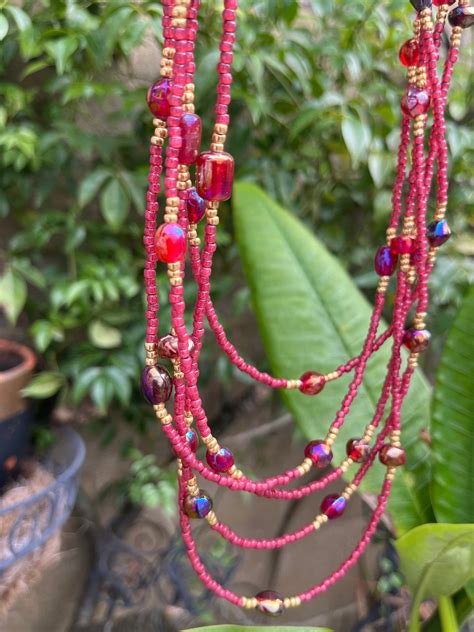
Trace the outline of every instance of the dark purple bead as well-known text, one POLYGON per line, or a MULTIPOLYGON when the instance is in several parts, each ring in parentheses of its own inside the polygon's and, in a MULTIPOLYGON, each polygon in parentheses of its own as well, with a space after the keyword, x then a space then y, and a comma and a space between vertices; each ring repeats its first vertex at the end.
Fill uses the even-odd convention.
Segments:
POLYGON ((284 612, 284 604, 282 596, 277 592, 269 590, 265 590, 258 593, 255 597, 257 601, 256 609, 263 614, 274 617, 279 616, 284 612))
POLYGON ((316 440, 311 442, 306 446, 304 451, 305 457, 310 459, 315 467, 319 469, 322 469, 328 466, 332 460, 333 456, 332 452, 324 442, 320 440, 316 440))
POLYGON ((474 25, 474 7, 466 6, 459 6, 449 12, 448 18, 450 25, 454 27, 468 28, 474 25))
POLYGON ((443 219, 439 221, 434 221, 429 224, 427 228, 427 237, 430 245, 435 246, 440 246, 446 242, 451 236, 451 231, 448 224, 447 220, 443 219))
POLYGON ((194 187, 191 187, 188 191, 186 206, 187 209, 189 222, 197 224, 201 221, 205 214, 207 204, 205 200, 201 198, 194 187))
POLYGON ((409 0, 416 11, 420 11, 426 8, 430 8, 432 5, 432 0, 409 0))
POLYGON ((427 347, 429 343, 431 337, 431 333, 427 330, 418 330, 414 328, 406 330, 403 339, 403 344, 411 351, 416 353, 424 351, 427 347))
POLYGON ((382 246, 377 250, 374 261, 374 265, 376 273, 381 276, 391 276, 396 269, 398 258, 398 256, 393 252, 389 246, 382 246))
POLYGON ((218 473, 225 473, 229 471, 234 464, 234 458, 232 452, 228 448, 222 447, 216 452, 210 452, 209 449, 206 453, 206 460, 210 468, 214 471, 218 473))
POLYGON ((208 494, 202 490, 201 490, 196 497, 187 496, 183 503, 183 510, 188 517, 194 519, 201 519, 206 517, 212 509, 213 505, 212 501, 208 494))
POLYGON ((168 371, 163 367, 159 365, 152 366, 147 366, 143 371, 141 379, 141 387, 142 393, 146 400, 153 405, 156 405, 168 401, 171 395, 172 389, 172 379, 168 371))
POLYGON ((320 508, 321 512, 325 514, 331 520, 340 517, 343 513, 346 507, 346 501, 344 497, 336 494, 332 494, 325 497, 322 502, 320 508))

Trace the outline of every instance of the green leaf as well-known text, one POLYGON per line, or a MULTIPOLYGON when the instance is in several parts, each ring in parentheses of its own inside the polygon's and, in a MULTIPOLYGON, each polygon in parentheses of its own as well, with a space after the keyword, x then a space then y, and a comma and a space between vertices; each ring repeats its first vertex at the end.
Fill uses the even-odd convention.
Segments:
POLYGON ((61 329, 60 329, 48 320, 38 320, 31 326, 31 332, 34 338, 35 344, 38 351, 43 352, 47 349, 53 340, 60 341, 64 340, 64 335, 61 329))
POLYGON ((8 33, 9 26, 8 21, 4 15, 0 13, 0 41, 1 41, 5 38, 8 33))
POLYGON ((54 60, 58 75, 63 75, 66 69, 67 62, 76 50, 78 46, 78 39, 71 37, 62 37, 45 43, 44 47, 46 50, 54 60))
POLYGON ((10 5, 5 6, 5 10, 9 12, 16 24, 19 31, 23 31, 31 27, 31 20, 27 13, 18 7, 10 5))
POLYGON ((92 384, 91 389, 91 398, 98 408, 100 413, 105 414, 112 399, 114 394, 114 384, 111 378, 104 372, 100 372, 99 374, 92 384))
POLYGON ((45 371, 34 377, 30 382, 21 392, 23 396, 41 399, 49 398, 60 390, 64 383, 64 376, 56 372, 47 372, 45 371))
POLYGON ((90 367, 79 374, 77 379, 75 380, 72 392, 72 398, 74 403, 79 403, 84 397, 100 374, 100 370, 99 367, 90 367))
POLYGON ((400 557, 401 569, 409 587, 413 593, 419 592, 420 599, 431 598, 435 599, 441 596, 450 596, 463 587, 466 582, 474 576, 474 525, 470 524, 457 525, 449 524, 426 524, 415 528, 398 539, 395 544, 400 557))
MULTIPOLYGON (((273 373, 278 376, 297 377, 307 370, 312 369, 325 373, 360 353, 371 315, 371 308, 338 262, 300 222, 279 206, 254 184, 236 183, 234 191, 234 218, 237 238, 246 274, 250 287, 260 330, 273 373)), ((399 530, 403 531, 429 520, 429 496, 428 491, 429 471, 428 448, 419 439, 419 431, 428 424, 429 387, 420 374, 414 376, 412 388, 403 409, 403 428, 402 437, 407 453, 408 465, 400 470, 395 481, 391 505, 393 517, 399 530)), ((282 395, 303 433, 309 438, 324 436, 348 387, 349 375, 329 384, 317 397, 308 397, 296 391, 284 391, 282 395)), ((372 418, 386 372, 390 349, 383 347, 369 362, 361 391, 334 447, 335 462, 345 458, 345 442, 358 433, 372 418)), ((364 488, 374 491, 378 490, 383 468, 375 464, 364 488)))
POLYGON ((88 330, 89 340, 97 347, 103 349, 110 349, 120 346, 122 340, 121 331, 102 322, 97 320, 90 323, 88 330))
POLYGON ((27 296, 27 287, 23 277, 10 268, 8 268, 0 279, 0 307, 2 307, 10 323, 15 324, 25 304, 27 296))
POLYGON ((109 170, 104 168, 98 168, 87 175, 85 179, 80 184, 77 197, 79 206, 82 208, 88 204, 94 197, 104 182, 111 174, 109 170))
POLYGON ((201 627, 184 630, 182 632, 331 632, 330 628, 311 627, 271 626, 250 626, 228 625, 215 625, 213 626, 201 627))
POLYGON ((371 137, 370 128, 358 118, 346 115, 343 119, 341 125, 341 129, 344 141, 351 157, 354 167, 356 167, 361 160, 366 159, 371 137))
POLYGON ((117 230, 123 223, 127 217, 129 206, 129 200, 127 194, 121 185, 118 180, 111 180, 104 189, 101 195, 101 211, 106 221, 112 230, 117 230))
POLYGON ((434 512, 439 522, 469 523, 473 522, 474 474, 474 428, 472 421, 474 406, 474 384, 472 374, 474 359, 474 286, 471 287, 463 301, 456 318, 448 334, 437 373, 433 401, 432 428, 432 452, 433 474, 431 493, 434 512))

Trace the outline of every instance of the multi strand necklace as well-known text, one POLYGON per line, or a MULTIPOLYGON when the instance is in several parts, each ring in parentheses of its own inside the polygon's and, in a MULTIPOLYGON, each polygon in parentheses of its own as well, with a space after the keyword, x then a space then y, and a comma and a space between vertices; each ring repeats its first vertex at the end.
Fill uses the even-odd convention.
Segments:
POLYGON ((461 0, 453 9, 454 0, 410 0, 414 8, 413 37, 401 46, 400 61, 407 69, 408 86, 401 100, 402 120, 392 207, 385 243, 375 253, 375 270, 379 278, 368 332, 359 355, 326 374, 311 369, 298 378, 278 378, 259 370, 241 358, 220 323, 209 292, 219 215, 219 203, 231 197, 235 159, 224 150, 228 130, 231 96, 233 49, 235 43, 237 0, 224 0, 214 127, 209 150, 201 153, 201 121, 194 108, 195 45, 198 29, 199 0, 163 0, 163 49, 160 78, 148 91, 147 98, 155 129, 151 139, 149 183, 145 216, 146 364, 142 377, 142 393, 150 402, 176 456, 178 465, 180 528, 190 562, 203 584, 216 595, 238 606, 276 616, 323 593, 354 565, 367 547, 386 508, 397 467, 407 460, 400 439, 400 411, 420 355, 431 339, 425 323, 428 301, 428 281, 440 246, 451 236, 445 217, 448 195, 445 108, 454 66, 458 57, 462 29, 474 24, 474 9, 461 0), (299 465, 264 480, 253 480, 235 465, 233 453, 213 436, 198 389, 199 360, 203 342, 205 318, 223 352, 238 369, 271 389, 297 389, 307 396, 315 396, 347 372, 353 376, 340 407, 324 438, 316 438, 307 445, 299 465), (247 549, 278 549, 310 535, 344 514, 347 504, 378 457, 386 472, 370 521, 350 556, 327 578, 295 596, 283 596, 269 589, 252 596, 241 596, 223 587, 210 575, 199 556, 191 529, 191 520, 206 520, 210 528, 235 546, 247 549), (274 539, 243 538, 218 518, 209 495, 199 488, 196 475, 233 491, 243 491, 271 499, 301 499, 341 479, 341 492, 323 498, 319 512, 308 525, 274 539), (361 434, 348 442, 343 462, 332 464, 332 448, 358 394, 369 358, 385 343, 392 343, 387 373, 374 414, 361 434), (172 331, 159 337, 156 262, 166 263, 172 319, 172 331), (191 333, 185 326, 184 284, 188 268, 197 287, 191 333), (395 276, 394 307, 391 322, 383 332, 378 332, 391 276, 395 276), (333 468, 320 479, 297 486, 293 483, 315 468, 323 469, 333 464, 333 468), (449 48, 438 75, 438 64, 446 19, 450 23, 449 48), (158 201, 163 178, 165 201, 163 223, 157 228, 158 201), (433 180, 436 188, 434 218, 426 217, 433 180), (205 462, 198 458, 196 452, 200 441, 206 447, 205 462), (171 361, 173 374, 157 362, 160 357, 171 361), (341 477, 354 466, 352 482, 344 484, 341 477), (196 224, 205 219, 202 242, 196 224), (166 406, 174 390, 173 414, 166 406), (190 166, 195 164, 195 185, 191 179, 190 166), (410 312, 414 314, 411 326, 405 327, 410 312), (408 347, 407 361, 400 349, 408 347), (186 252, 191 266, 185 267, 186 252))

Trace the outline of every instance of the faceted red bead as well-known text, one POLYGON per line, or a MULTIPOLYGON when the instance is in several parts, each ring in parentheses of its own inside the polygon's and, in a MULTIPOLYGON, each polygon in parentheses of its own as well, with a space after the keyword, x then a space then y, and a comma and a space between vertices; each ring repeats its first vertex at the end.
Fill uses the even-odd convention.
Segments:
POLYGON ((379 458, 381 463, 389 467, 397 467, 406 463, 406 456, 404 451, 401 447, 393 446, 389 444, 384 444, 380 450, 379 454, 379 458))
POLYGON ((431 98, 427 90, 410 85, 407 91, 401 101, 401 109, 404 114, 413 118, 421 114, 425 114, 429 109, 431 98))
POLYGON ((179 153, 179 162, 182 164, 189 165, 195 163, 198 156, 201 142, 202 125, 200 117, 193 113, 185 113, 181 118, 180 123, 182 143, 179 153))
POLYGON ((325 377, 321 373, 314 371, 307 371, 299 378, 302 383, 299 388, 301 392, 307 395, 315 395, 321 392, 325 385, 326 381, 325 377))
POLYGON ((158 118, 165 119, 170 115, 170 107, 169 98, 171 90, 171 81, 167 78, 162 78, 151 86, 148 90, 147 95, 147 104, 152 114, 158 118))
POLYGON ((202 489, 196 497, 188 496, 184 499, 183 506, 184 513, 191 519, 203 519, 212 509, 213 505, 212 500, 208 494, 202 489))
POLYGON ((313 465, 319 469, 322 469, 328 466, 332 460, 333 454, 331 450, 322 440, 316 440, 311 442, 306 446, 304 451, 305 457, 311 459, 313 465))
POLYGON ((256 609, 262 613, 269 616, 280 616, 284 610, 284 604, 282 596, 278 593, 274 591, 266 590, 258 593, 255 597, 257 602, 256 609))
POLYGON ((222 447, 215 453, 208 450, 206 453, 206 460, 208 464, 211 469, 218 473, 224 473, 230 470, 234 463, 234 458, 232 452, 228 448, 222 447))
POLYGON ((434 221, 429 224, 427 228, 427 237, 430 245, 437 247, 442 245, 449 239, 451 235, 451 231, 448 224, 447 219, 443 219, 438 221, 434 221))
POLYGON ((470 27, 474 25, 474 7, 470 6, 459 6, 449 12, 448 18, 450 25, 454 27, 458 26, 464 29, 470 27))
POLYGON ((186 252, 186 236, 184 231, 177 223, 165 223, 160 226, 156 232, 155 237, 155 246, 156 254, 159 260, 165 263, 175 263, 183 260, 186 252))
POLYGON ((199 155, 197 159, 197 169, 196 173, 197 187, 197 192, 203 199, 213 201, 224 201, 230 198, 232 190, 234 170, 234 160, 232 156, 225 152, 221 152, 207 151, 199 155))
POLYGON ((357 438, 353 438, 348 441, 346 445, 346 450, 347 456, 351 458, 354 462, 358 463, 362 463, 367 461, 370 451, 370 446, 365 442, 357 438))
POLYGON ((340 517, 343 513, 346 507, 346 501, 344 497, 336 494, 332 494, 325 497, 322 502, 320 508, 321 512, 325 514, 331 520, 340 517))
POLYGON ((407 254, 414 252, 415 246, 414 240, 410 237, 402 235, 393 238, 390 243, 390 249, 392 253, 396 255, 407 254))
POLYGON ((401 47, 399 52, 399 56, 401 63, 405 66, 417 66, 419 59, 419 48, 418 41, 414 38, 413 38, 406 41, 401 47))
MULTIPOLYGON (((163 358, 172 359, 176 358, 178 355, 178 338, 171 334, 167 334, 159 339, 156 346, 156 350, 159 356, 163 358)), ((194 349, 194 343, 191 337, 188 340, 188 350, 191 354, 194 349)))
POLYGON ((374 267, 377 274, 381 276, 391 276, 396 269, 398 258, 397 254, 392 251, 390 247, 386 246, 381 246, 377 251, 375 256, 374 263, 374 267))
POLYGON ((201 221, 205 214, 207 204, 205 200, 199 196, 195 188, 191 187, 188 191, 186 206, 188 214, 188 218, 190 223, 198 223, 201 221))
POLYGON ((427 330, 418 330, 414 328, 406 330, 403 339, 403 343, 410 351, 418 353, 424 351, 428 347, 431 337, 431 333, 427 330))

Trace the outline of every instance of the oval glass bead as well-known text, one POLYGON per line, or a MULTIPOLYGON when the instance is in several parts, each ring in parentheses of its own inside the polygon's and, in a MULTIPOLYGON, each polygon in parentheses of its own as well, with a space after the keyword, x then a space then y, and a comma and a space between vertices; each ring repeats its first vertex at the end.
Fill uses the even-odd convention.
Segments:
POLYGON ((410 66, 417 66, 419 59, 419 48, 418 41, 414 38, 413 38, 406 41, 401 47, 399 53, 399 58, 402 64, 407 67, 410 66))
POLYGON ((459 6, 449 12, 448 18, 450 25, 454 27, 468 28, 474 25, 474 7, 468 6, 459 6))
POLYGON ((206 201, 201 197, 199 195, 194 187, 191 187, 188 191, 186 206, 188 214, 188 219, 190 223, 199 223, 203 218, 205 214, 207 205, 206 201))
POLYGON ((443 219, 438 221, 434 221, 429 224, 427 228, 427 237, 430 245, 438 247, 442 245, 449 239, 451 235, 451 231, 448 224, 447 220, 443 219))
POLYGON ((193 113, 186 113, 181 116, 180 123, 182 143, 179 153, 179 163, 186 165, 190 165, 196 162, 199 152, 201 141, 202 128, 201 119, 199 116, 193 113))
POLYGON ((377 251, 374 260, 374 265, 375 271, 378 275, 383 276, 391 276, 394 272, 397 266, 398 258, 397 254, 393 252, 389 246, 381 246, 377 251))
POLYGON ((427 329, 422 330, 418 330, 414 328, 409 328, 405 333, 403 337, 403 344, 411 351, 416 353, 424 351, 428 346, 431 338, 431 334, 427 329))
POLYGON ((274 617, 279 616, 284 612, 284 604, 283 597, 275 591, 266 590, 258 593, 255 597, 257 601, 256 609, 263 614, 274 617))
POLYGON ((155 247, 157 258, 164 263, 175 263, 181 261, 185 258, 186 250, 186 236, 184 231, 177 223, 165 223, 158 228, 155 235, 155 247))
POLYGON ((300 378, 301 382, 302 382, 298 389, 303 393, 307 395, 315 395, 321 392, 325 385, 326 381, 325 377, 321 373, 314 371, 308 371, 303 374, 300 378))
POLYGON ((216 452, 212 452, 208 450, 206 453, 206 460, 210 468, 217 473, 225 473, 229 471, 234 464, 234 458, 232 452, 228 448, 222 447, 216 452))
POLYGON ((141 390, 144 397, 150 404, 155 405, 168 401, 172 392, 172 379, 167 369, 159 365, 155 365, 153 366, 148 366, 143 370, 141 378, 141 390))
POLYGON ((431 98, 427 90, 411 85, 401 100, 401 108, 403 113, 409 117, 414 118, 419 115, 427 112, 430 106, 431 98))
POLYGON ((322 469, 326 467, 331 463, 333 456, 331 449, 321 440, 317 440, 309 442, 305 448, 304 455, 305 453, 305 457, 310 459, 315 467, 319 469, 322 469))
POLYGON ((162 78, 156 82, 148 89, 147 96, 147 103, 151 113, 156 117, 164 120, 170 115, 170 107, 169 98, 171 90, 171 81, 167 78, 162 78))
POLYGON ((186 432, 185 439, 192 452, 196 452, 198 447, 198 438, 197 434, 194 429, 191 428, 186 432))
POLYGON ((389 444, 384 444, 380 450, 379 455, 379 459, 382 464, 388 467, 396 467, 406 464, 406 457, 405 452, 402 448, 397 446, 393 446, 389 444))
POLYGON ((325 497, 322 502, 320 508, 321 512, 325 514, 330 520, 336 519, 342 515, 345 509, 347 504, 346 499, 342 496, 336 494, 332 494, 325 497))
POLYGON ((348 441, 346 445, 346 450, 347 456, 351 458, 354 462, 358 463, 362 463, 366 462, 369 456, 370 450, 370 446, 365 442, 358 438, 353 438, 348 441))
MULTIPOLYGON (((156 350, 159 356, 163 358, 169 359, 173 359, 178 357, 179 353, 178 346, 178 338, 171 334, 167 334, 159 339, 156 345, 156 350)), ((194 349, 194 343, 191 337, 189 337, 188 342, 188 350, 190 355, 194 349)))
POLYGON ((410 237, 402 235, 393 238, 390 243, 390 249, 392 253, 396 255, 407 254, 413 253, 415 249, 415 244, 414 240, 410 237))
POLYGON ((185 514, 192 519, 203 519, 209 514, 213 506, 212 500, 208 494, 202 489, 196 497, 187 496, 183 503, 183 509, 185 514))
POLYGON ((225 152, 220 152, 208 151, 200 154, 197 159, 196 186, 198 194, 204 199, 210 201, 223 201, 228 200, 231 196, 233 183, 234 169, 234 160, 232 156, 225 152))

